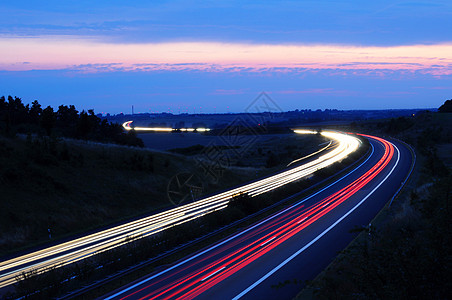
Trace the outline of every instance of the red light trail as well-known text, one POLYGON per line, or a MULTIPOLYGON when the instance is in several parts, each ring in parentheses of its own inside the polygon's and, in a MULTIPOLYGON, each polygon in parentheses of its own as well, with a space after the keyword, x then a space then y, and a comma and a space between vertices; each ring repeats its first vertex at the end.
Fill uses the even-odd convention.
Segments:
POLYGON ((274 220, 256 228, 233 242, 226 244, 221 248, 197 261, 196 265, 202 265, 196 268, 194 264, 189 264, 178 270, 128 295, 121 299, 126 299, 155 286, 153 290, 140 299, 193 299, 215 285, 269 252, 324 216, 348 199, 365 186, 384 170, 391 160, 394 154, 394 146, 385 140, 377 137, 361 135, 376 140, 382 143, 385 149, 382 157, 370 170, 345 187, 308 208, 301 206, 288 211, 274 220), (191 268, 196 269, 176 280, 166 284, 159 285, 177 274, 185 272, 191 268), (231 252, 227 251, 236 247, 242 243, 246 244, 231 252), (205 265, 201 262, 206 262, 213 259, 215 260, 205 265), (256 237, 269 230, 266 234, 256 239, 256 237))

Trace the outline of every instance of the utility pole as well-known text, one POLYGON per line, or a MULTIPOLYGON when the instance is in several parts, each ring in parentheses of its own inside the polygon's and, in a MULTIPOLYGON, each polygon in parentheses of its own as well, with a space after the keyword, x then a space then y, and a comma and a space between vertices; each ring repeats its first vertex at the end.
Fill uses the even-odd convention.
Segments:
POLYGON ((134 115, 134 106, 132 104, 132 115, 134 115))

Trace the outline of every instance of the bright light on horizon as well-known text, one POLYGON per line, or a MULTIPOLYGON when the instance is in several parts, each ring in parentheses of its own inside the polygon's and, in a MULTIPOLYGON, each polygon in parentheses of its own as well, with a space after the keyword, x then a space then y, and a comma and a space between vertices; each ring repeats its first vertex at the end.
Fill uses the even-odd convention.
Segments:
POLYGON ((127 121, 122 124, 122 125, 124 129, 128 131, 132 130, 141 131, 164 132, 171 132, 179 130, 179 131, 184 132, 195 132, 193 131, 202 132, 207 132, 211 129, 202 127, 198 128, 181 128, 161 127, 131 127, 130 124, 134 121, 127 121))

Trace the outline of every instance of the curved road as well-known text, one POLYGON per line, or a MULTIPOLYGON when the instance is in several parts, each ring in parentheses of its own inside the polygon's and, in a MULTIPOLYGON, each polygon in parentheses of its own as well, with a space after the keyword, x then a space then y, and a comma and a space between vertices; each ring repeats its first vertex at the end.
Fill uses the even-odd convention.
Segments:
POLYGON ((388 141, 375 137, 366 136, 372 145, 372 154, 360 165, 340 179, 314 194, 248 228, 157 273, 152 274, 126 286, 104 297, 108 299, 240 299, 290 299, 301 289, 302 285, 292 284, 280 284, 288 280, 302 282, 312 279, 326 267, 331 261, 356 235, 348 232, 356 226, 366 226, 392 197, 400 187, 410 170, 412 162, 412 154, 406 146, 396 141, 388 141))
MULTIPOLYGON (((0 289, 16 282, 15 277, 21 273, 33 270, 43 271, 54 266, 58 267, 78 261, 98 253, 127 243, 131 237, 138 238, 151 235, 178 224, 184 223, 214 211, 225 208, 233 196, 240 192, 244 192, 252 196, 261 194, 277 188, 281 186, 309 175, 320 169, 342 159, 358 148, 360 142, 355 136, 336 132, 326 131, 321 134, 337 143, 336 147, 303 164, 287 169, 282 172, 206 198, 131 222, 63 243, 47 248, 0 262, 0 289)), ((294 131, 301 134, 315 134, 315 131, 298 130, 294 131)))

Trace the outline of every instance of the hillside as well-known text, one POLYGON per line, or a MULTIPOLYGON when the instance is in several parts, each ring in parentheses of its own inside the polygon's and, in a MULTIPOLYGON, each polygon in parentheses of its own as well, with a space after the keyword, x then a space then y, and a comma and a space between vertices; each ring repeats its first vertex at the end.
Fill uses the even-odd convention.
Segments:
POLYGON ((257 142, 244 151, 238 146, 231 148, 223 148, 218 151, 230 158, 216 176, 209 176, 201 167, 211 166, 219 168, 215 161, 210 161, 207 154, 214 149, 201 147, 194 152, 188 148, 177 149, 181 154, 138 148, 53 137, 41 137, 29 135, 14 138, 0 137, 0 194, 2 198, 0 205, 0 253, 4 254, 69 236, 171 207, 193 200, 191 195, 184 198, 183 202, 171 202, 168 197, 169 184, 176 174, 198 174, 194 177, 203 182, 202 191, 195 191, 194 198, 249 181, 284 168, 292 157, 301 157, 317 150, 324 141, 322 137, 286 135, 281 137, 276 136, 257 142), (53 236, 50 240, 48 232, 49 227, 53 236), (282 143, 287 147, 278 147, 282 143))
POLYGON ((40 138, 28 136, 27 138, 0 138, 0 193, 2 197, 0 213, 0 253, 49 240, 47 228, 51 228, 52 238, 60 237, 111 223, 122 219, 165 207, 169 205, 165 197, 165 184, 168 180, 168 176, 189 165, 190 161, 180 156, 126 147, 44 137, 40 138))
POLYGON ((451 167, 452 153, 452 113, 438 113, 424 112, 412 117, 354 124, 354 130, 395 137, 411 144, 415 150, 417 158, 416 165, 410 180, 390 207, 386 207, 372 222, 372 228, 356 228, 352 231, 362 231, 355 241, 337 257, 333 263, 298 295, 296 299, 405 299, 448 299, 452 288, 450 280, 452 267, 451 210, 451 201, 452 171, 451 167))

